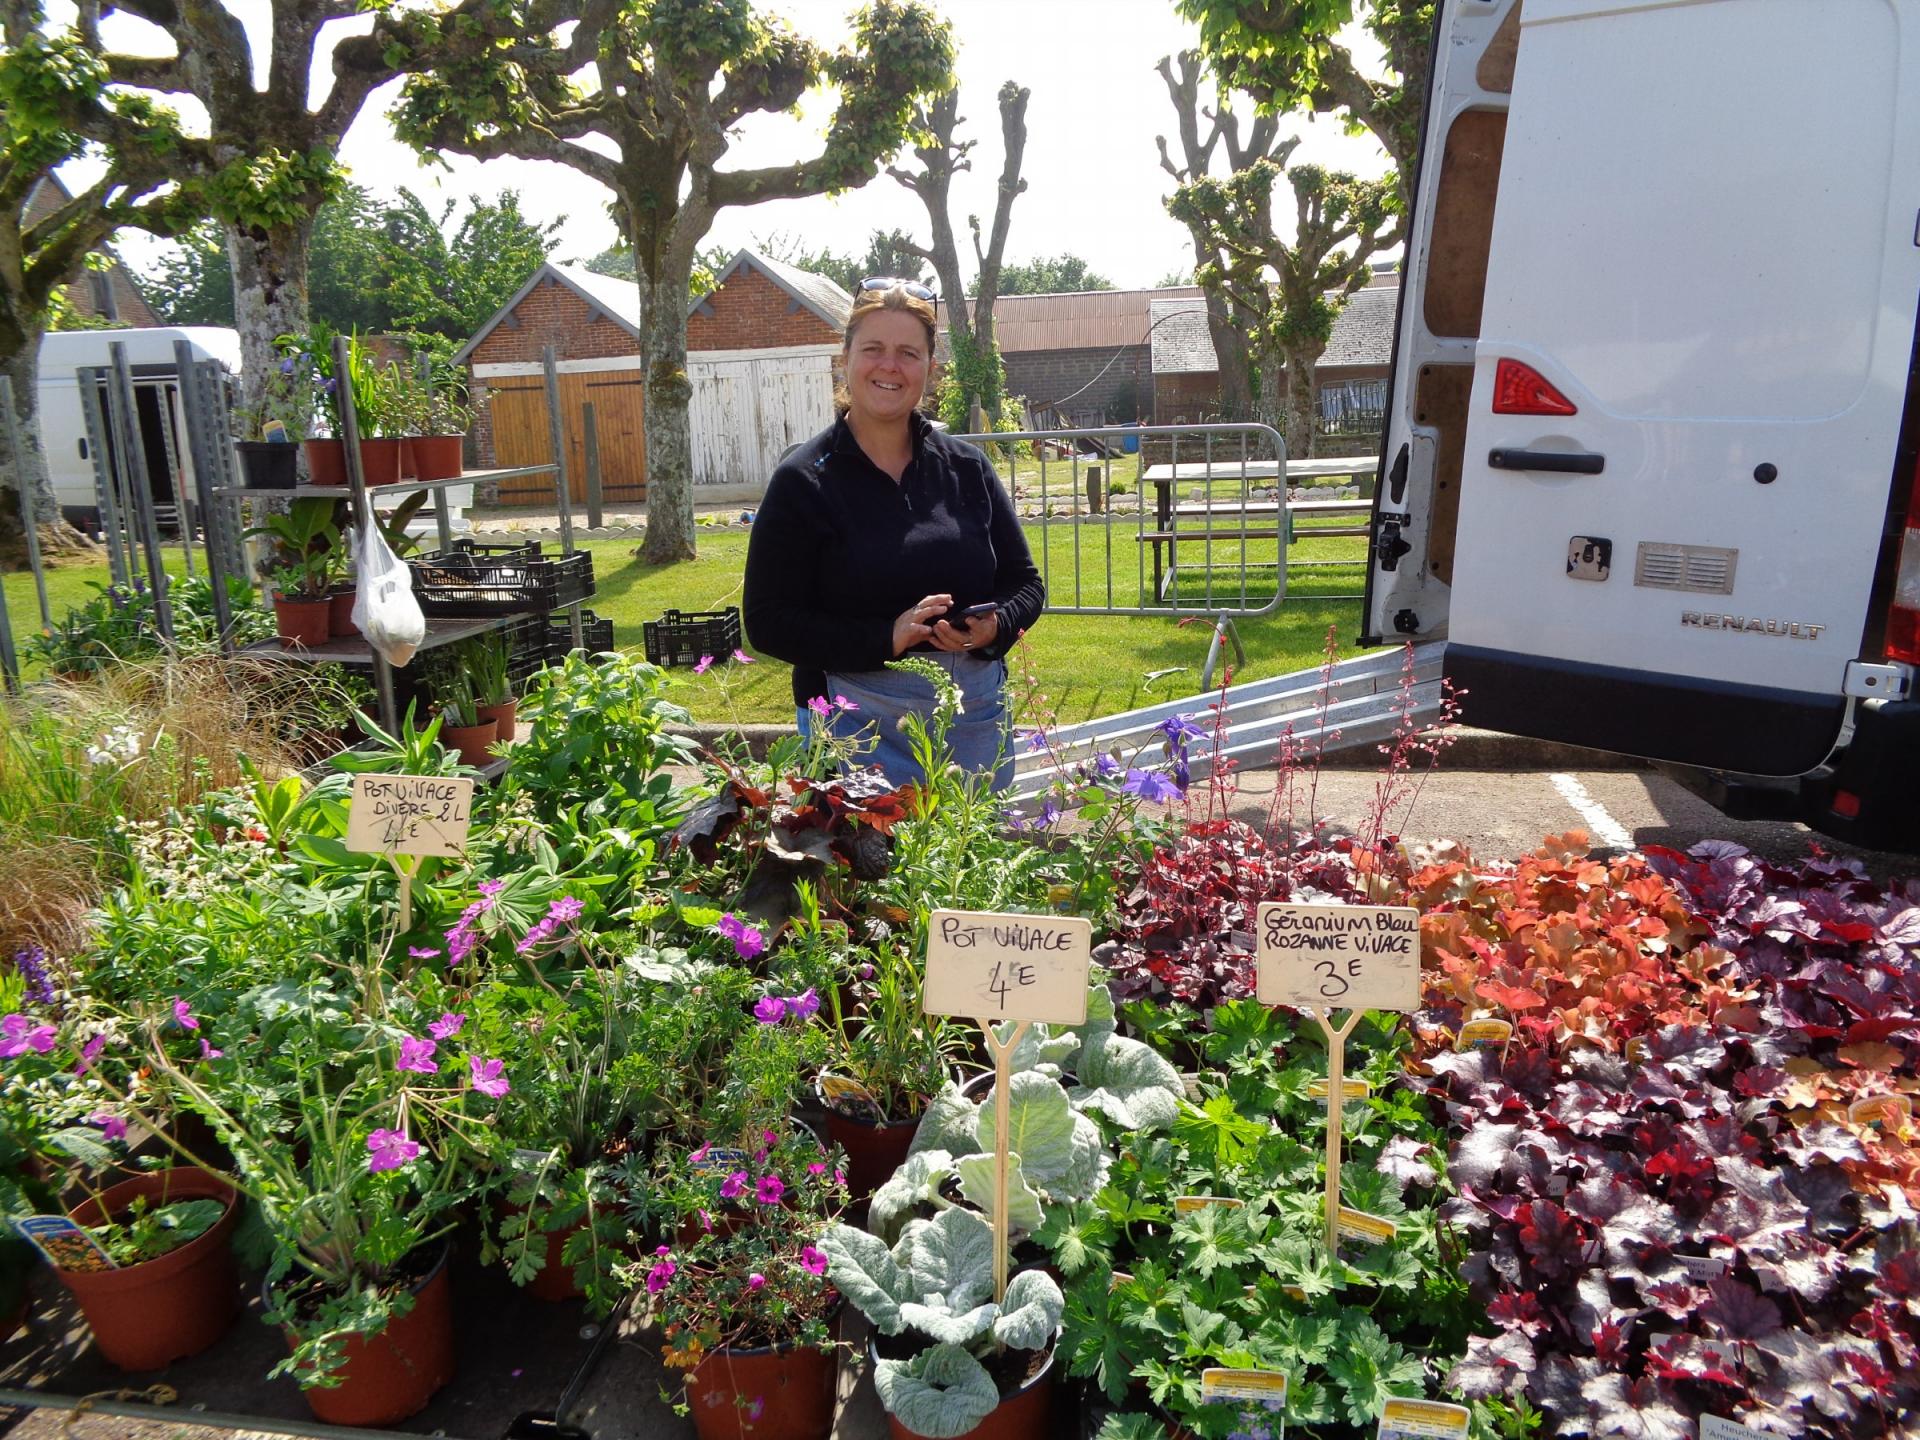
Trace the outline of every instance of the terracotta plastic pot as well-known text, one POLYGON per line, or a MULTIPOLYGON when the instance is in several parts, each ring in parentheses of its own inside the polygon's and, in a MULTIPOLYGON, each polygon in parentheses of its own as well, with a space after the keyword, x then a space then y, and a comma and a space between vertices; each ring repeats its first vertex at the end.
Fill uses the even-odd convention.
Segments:
POLYGON ((329 593, 329 637, 334 638, 348 637, 361 633, 351 620, 356 591, 351 585, 343 589, 335 589, 329 593))
POLYGON ((476 768, 481 768, 492 762, 488 750, 497 737, 497 727, 493 721, 487 720, 472 726, 457 726, 443 723, 439 736, 441 743, 458 752, 463 763, 476 768))
POLYGON ((418 479, 414 449, 415 437, 402 437, 400 443, 400 479, 405 480, 418 479))
POLYGON ((421 480, 430 480, 460 477, 464 472, 463 453, 464 435, 445 436, 414 436, 409 441, 415 477, 421 480))
POLYGON ((825 1113, 828 1139, 845 1150, 847 1158, 846 1176, 852 1203, 864 1202, 890 1178, 905 1159, 920 1122, 919 1115, 907 1120, 881 1121, 847 1117, 828 1107, 825 1113))
POLYGON ((510 699, 498 704, 476 706, 476 713, 482 721, 491 720, 496 724, 496 738, 505 741, 512 741, 517 733, 517 699, 510 699))
POLYGON ((273 598, 277 632, 283 646, 290 648, 297 646, 310 648, 325 644, 331 636, 331 599, 325 596, 315 599, 288 597, 276 591, 273 598))
MULTIPOLYGON (((585 1228, 587 1222, 583 1219, 559 1231, 545 1234, 545 1263, 524 1288, 525 1292, 543 1301, 558 1302, 581 1298, 583 1293, 576 1281, 572 1267, 566 1265, 562 1258, 563 1247, 570 1237, 585 1228)), ((508 1213, 524 1213, 529 1207, 510 1203, 506 1206, 508 1213)), ((537 1215, 533 1223, 537 1225, 542 1221, 537 1215)))
POLYGON ((414 1305, 406 1315, 393 1319, 379 1334, 351 1336, 344 1344, 345 1363, 337 1373, 341 1383, 331 1388, 314 1388, 303 1391, 314 1417, 328 1424, 359 1426, 393 1425, 418 1413, 453 1376, 455 1368, 451 1295, 447 1264, 451 1246, 443 1246, 432 1270, 413 1290, 414 1305))
POLYGON ((303 442, 310 482, 318 486, 346 486, 347 480, 343 442, 338 439, 311 439, 303 442))
MULTIPOLYGON (((1040 1371, 1011 1395, 1004 1396, 996 1409, 977 1425, 956 1440, 1049 1440, 1054 1432, 1051 1424, 1052 1398, 1058 1335, 1040 1371)), ((887 1419, 892 1440, 926 1440, 889 1413, 887 1419)), ((870 1349, 871 1358, 878 1360, 877 1350, 870 1349)))
POLYGON ((721 1350, 710 1353, 686 1378, 686 1392, 697 1434, 701 1440, 826 1440, 833 1426, 837 1358, 834 1352, 788 1346, 745 1350, 721 1350))
POLYGON ((360 461, 365 482, 369 487, 395 483, 400 481, 403 439, 397 438, 363 438, 360 442, 360 461))
POLYGON ((239 1213, 233 1187, 199 1170, 171 1169, 129 1178, 73 1209, 71 1218, 83 1225, 101 1224, 123 1214, 134 1199, 144 1197, 154 1206, 178 1200, 218 1199, 227 1207, 218 1222, 201 1236, 153 1260, 111 1271, 83 1272, 56 1269, 56 1274, 74 1296, 89 1323, 98 1353, 121 1370, 150 1371, 208 1348, 227 1330, 239 1306, 238 1277, 230 1241, 239 1213))

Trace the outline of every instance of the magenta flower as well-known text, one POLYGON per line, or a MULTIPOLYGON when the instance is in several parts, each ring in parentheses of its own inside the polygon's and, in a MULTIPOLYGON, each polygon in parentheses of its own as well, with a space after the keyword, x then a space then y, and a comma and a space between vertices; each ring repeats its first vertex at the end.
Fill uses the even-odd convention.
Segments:
POLYGON ((769 1146, 776 1145, 779 1141, 779 1136, 774 1132, 770 1130, 763 1130, 762 1135, 762 1139, 765 1144, 769 1146))
POLYGON ((481 882, 476 886, 477 892, 489 902, 493 901, 504 888, 506 882, 500 878, 481 882))
POLYGON ((856 712, 861 708, 842 694, 837 694, 832 697, 832 705, 835 710, 849 713, 856 712))
POLYGON ((742 649, 736 648, 732 653, 732 659, 736 662, 742 664, 749 664, 756 663, 753 657, 747 653, 742 649))
POLYGON ((464 1025, 466 1017, 463 1013, 445 1012, 438 1021, 431 1022, 427 1028, 430 1035, 436 1040, 446 1040, 456 1035, 464 1025))
POLYGON ((90 1122, 100 1127, 105 1140, 109 1142, 125 1141, 128 1131, 128 1126, 125 1118, 104 1112, 97 1112, 89 1117, 90 1122))
POLYGON ((750 1402, 747 1408, 746 1414, 749 1422, 757 1422, 763 1415, 765 1406, 764 1397, 756 1395, 750 1402))
POLYGON ((376 1129, 369 1134, 366 1144, 370 1154, 368 1165, 369 1172, 375 1174, 399 1168, 417 1158, 423 1147, 411 1140, 403 1130, 387 1129, 376 1129))
POLYGON ((693 674, 698 675, 706 673, 714 663, 714 657, 710 654, 703 654, 693 668, 693 674))
POLYGON ((677 1265, 671 1259, 662 1259, 651 1268, 647 1276, 646 1287, 649 1294, 657 1295, 663 1291, 677 1272, 677 1265))
POLYGON ((172 999, 172 1011, 176 1022, 186 1029, 196 1031, 199 1027, 199 1021, 192 1013, 188 1003, 176 995, 172 999))
POLYGON ((576 898, 568 896, 552 901, 547 918, 556 922, 567 923, 574 921, 583 913, 584 903, 576 898))
POLYGON ((692 1163, 698 1164, 706 1159, 712 1148, 711 1141, 703 1144, 690 1154, 689 1158, 692 1163))
POLYGON ((758 1203, 764 1206, 778 1205, 784 1196, 786 1186, 778 1176, 770 1174, 761 1178, 757 1185, 756 1196, 758 1203))
POLYGON ((209 1061, 224 1058, 226 1053, 212 1045, 203 1037, 200 1041, 201 1059, 209 1061))
POLYGON ((777 996, 766 995, 756 1004, 753 1012, 756 1020, 765 1025, 773 1025, 782 1022, 786 1017, 786 1002, 777 996))
POLYGON ((103 1033, 87 1041, 79 1053, 79 1057, 73 1069, 75 1077, 86 1075, 107 1046, 107 1038, 103 1033))
POLYGON ((726 913, 716 925, 716 930, 732 942, 738 958, 742 960, 751 960, 766 948, 766 940, 760 931, 738 919, 731 913, 726 913))
POLYGON ((411 958, 424 960, 434 958, 440 954, 440 950, 436 947, 409 947, 408 954, 411 958))
POLYGON ((821 1002, 814 987, 810 987, 800 994, 786 998, 786 1003, 794 1018, 803 1020, 812 1016, 820 1009, 821 1002))
POLYGON ((828 719, 833 709, 826 698, 817 696, 809 699, 806 707, 822 720, 828 719))
POLYGON ((825 1276, 828 1266, 827 1254, 814 1246, 809 1245, 803 1248, 801 1262, 803 1269, 814 1276, 825 1276))
POLYGON ((433 1040, 406 1036, 401 1039, 399 1059, 396 1064, 397 1069, 431 1075, 439 1073, 439 1064, 434 1057, 438 1044, 433 1040))
POLYGON ((827 1171, 827 1167, 825 1163, 816 1161, 811 1163, 807 1166, 807 1170, 810 1175, 817 1177, 824 1176, 827 1171))
POLYGON ((663 1244, 656 1247, 656 1255, 664 1257, 671 1253, 671 1248, 667 1245, 663 1244))
POLYGON ((485 1059, 474 1055, 469 1061, 472 1086, 475 1090, 492 1098, 499 1098, 509 1093, 510 1085, 503 1073, 504 1061, 497 1059, 485 1059))
POLYGON ((30 1048, 44 1055, 52 1050, 57 1033, 53 1026, 46 1024, 37 1025, 27 1016, 14 1012, 0 1019, 0 1058, 12 1058, 20 1055, 30 1048))
POLYGON ((755 1293, 764 1288, 766 1281, 764 1274, 754 1272, 748 1276, 748 1287, 750 1293, 755 1293))
POLYGON ((721 1198, 730 1200, 740 1197, 745 1191, 748 1177, 745 1172, 736 1171, 729 1174, 722 1183, 719 1191, 721 1198))

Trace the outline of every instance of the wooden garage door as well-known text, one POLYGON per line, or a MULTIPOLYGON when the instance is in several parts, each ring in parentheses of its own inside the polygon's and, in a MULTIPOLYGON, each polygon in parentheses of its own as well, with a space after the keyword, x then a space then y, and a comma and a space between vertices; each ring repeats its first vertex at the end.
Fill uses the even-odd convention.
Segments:
MULTIPOLYGON (((645 500, 642 374, 636 370, 565 373, 558 376, 572 498, 577 506, 586 503, 586 471, 584 405, 593 405, 604 501, 633 504, 645 500)), ((544 381, 539 377, 512 377, 488 382, 496 465, 504 468, 547 463, 552 456, 544 381)), ((536 504, 552 500, 551 478, 537 476, 501 482, 500 501, 504 504, 536 504)))

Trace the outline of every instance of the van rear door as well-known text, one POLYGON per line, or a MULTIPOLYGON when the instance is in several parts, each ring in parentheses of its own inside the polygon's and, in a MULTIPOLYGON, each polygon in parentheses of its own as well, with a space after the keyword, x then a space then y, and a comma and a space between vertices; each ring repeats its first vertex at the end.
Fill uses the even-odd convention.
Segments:
MULTIPOLYGON (((1675 761, 1768 775, 1802 774, 1824 760, 1843 728, 1845 667, 1861 653, 1915 336, 1920 198, 1920 0, 1866 0, 1813 7, 1795 0, 1526 0, 1517 17, 1509 106, 1490 143, 1497 186, 1462 425, 1453 435, 1422 434, 1415 366, 1395 373, 1405 435, 1389 432, 1388 455, 1410 442, 1433 471, 1436 438, 1457 464, 1457 520, 1431 477, 1406 498, 1414 575, 1375 572, 1369 594, 1375 634, 1446 632, 1448 663, 1470 723, 1675 761)), ((1450 23, 1494 27, 1488 0, 1448 0, 1442 18, 1442 62, 1450 23)), ((1428 212, 1415 228, 1414 268, 1447 250, 1428 212)), ((1428 140, 1430 169, 1455 136, 1434 127, 1448 96, 1438 82, 1428 140)), ((1434 204, 1435 176, 1424 176, 1420 204, 1434 204)))

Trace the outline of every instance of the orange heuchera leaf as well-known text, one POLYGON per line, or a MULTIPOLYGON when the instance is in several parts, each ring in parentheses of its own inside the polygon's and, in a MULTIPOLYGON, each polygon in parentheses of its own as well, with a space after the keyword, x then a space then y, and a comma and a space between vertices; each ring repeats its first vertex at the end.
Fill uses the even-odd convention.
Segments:
POLYGON ((1546 999, 1531 988, 1506 985, 1490 980, 1477 985, 1475 992, 1479 997, 1511 1011, 1519 1011, 1546 1006, 1546 999))
POLYGON ((1905 1053, 1896 1047, 1882 1042, 1868 1042, 1840 1047, 1836 1053, 1839 1060, 1868 1070, 1891 1071, 1899 1069, 1905 1060, 1905 1053))

